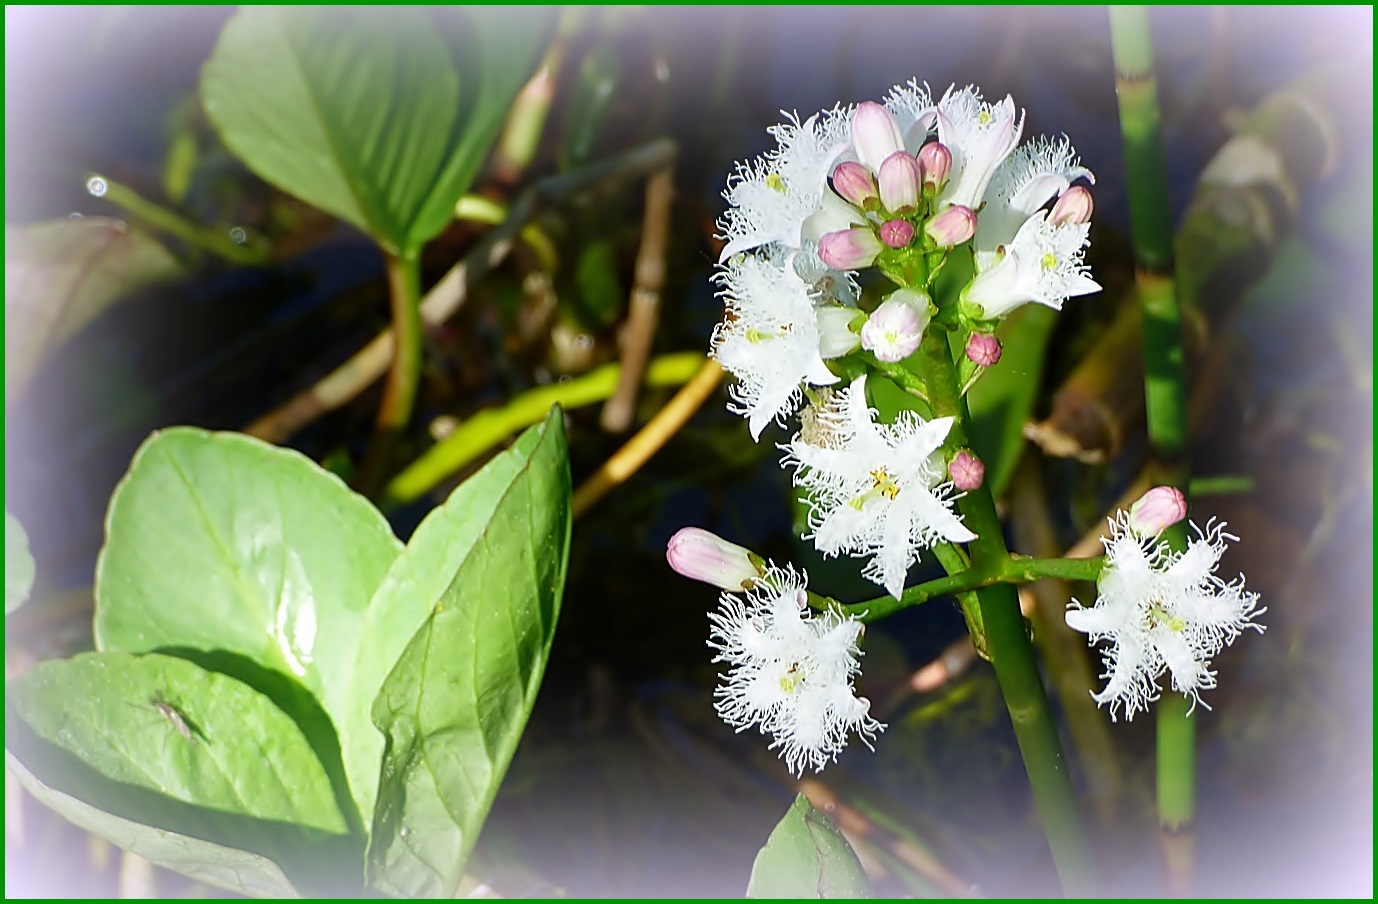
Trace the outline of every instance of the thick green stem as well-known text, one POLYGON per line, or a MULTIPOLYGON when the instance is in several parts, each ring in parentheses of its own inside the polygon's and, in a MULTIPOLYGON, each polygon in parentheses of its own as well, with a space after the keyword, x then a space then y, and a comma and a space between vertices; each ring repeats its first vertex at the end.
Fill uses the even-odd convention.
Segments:
MULTIPOLYGON (((979 590, 978 598, 993 667, 1010 715, 1060 880, 1067 894, 1083 896, 1093 893, 1095 886, 1092 852, 1084 830, 1054 722, 1013 585, 999 583, 979 590)), ((969 446, 969 414, 960 393, 947 336, 942 330, 930 327, 923 339, 920 352, 935 415, 956 418, 947 443, 953 448, 969 446)), ((1002 528, 989 488, 984 485, 966 493, 959 502, 965 525, 979 537, 969 544, 974 569, 999 572, 1009 556, 1004 544, 1002 528)))
MULTIPOLYGON (((1145 7, 1111 7, 1110 16, 1136 264, 1136 275, 1144 324, 1145 390, 1148 432, 1152 453, 1150 472, 1154 483, 1188 488, 1186 383, 1180 314, 1173 271, 1172 234, 1149 21, 1145 7)), ((1188 883, 1191 869, 1190 836, 1184 833, 1194 818, 1194 728, 1183 701, 1169 696, 1157 706, 1158 738, 1157 802, 1161 828, 1174 835, 1173 886, 1180 891, 1188 883)), ((1185 526, 1179 524, 1165 536, 1172 550, 1185 549, 1185 526)))
POLYGON ((411 420, 420 377, 422 358, 422 324, 420 306, 420 268, 418 254, 398 255, 387 253, 385 257, 395 349, 376 422, 375 435, 360 471, 358 484, 361 491, 370 496, 380 486, 386 474, 396 440, 411 420))

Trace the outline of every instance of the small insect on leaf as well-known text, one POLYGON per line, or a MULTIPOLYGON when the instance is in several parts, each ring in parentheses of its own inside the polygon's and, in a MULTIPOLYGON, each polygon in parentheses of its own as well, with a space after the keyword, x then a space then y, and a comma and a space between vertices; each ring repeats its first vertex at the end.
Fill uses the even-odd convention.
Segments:
POLYGON ((168 720, 174 728, 193 744, 198 744, 197 735, 200 731, 191 725, 179 709, 166 701, 160 692, 155 692, 149 701, 159 714, 168 720))

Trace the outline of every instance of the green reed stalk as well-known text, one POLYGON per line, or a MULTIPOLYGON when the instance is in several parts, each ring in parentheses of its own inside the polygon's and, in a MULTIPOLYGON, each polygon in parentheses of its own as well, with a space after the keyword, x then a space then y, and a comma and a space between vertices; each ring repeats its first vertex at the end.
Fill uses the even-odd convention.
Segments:
MULTIPOLYGON (((1136 277, 1144 325, 1145 392, 1153 483, 1188 488, 1186 383, 1182 331, 1174 274, 1173 239, 1148 13, 1145 7, 1111 7, 1110 19, 1136 264, 1136 277)), ((1191 874, 1191 826, 1195 810, 1195 725, 1187 716, 1187 700, 1170 693, 1157 705, 1157 803, 1160 827, 1172 839, 1170 870, 1180 890, 1191 874)), ((1164 535, 1172 549, 1186 548, 1186 525, 1182 521, 1164 535)))

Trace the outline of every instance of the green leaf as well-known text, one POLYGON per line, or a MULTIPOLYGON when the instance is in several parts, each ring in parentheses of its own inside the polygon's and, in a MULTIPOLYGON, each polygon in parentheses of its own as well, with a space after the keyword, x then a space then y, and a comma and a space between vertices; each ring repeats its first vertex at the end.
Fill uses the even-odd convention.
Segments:
POLYGON ((20 522, 6 509, 5 521, 6 558, 5 562, 6 610, 7 615, 17 609, 28 599, 35 577, 35 564, 29 549, 27 536, 20 522))
POLYGON ((5 229, 5 388, 7 401, 16 398, 43 359, 111 305, 140 288, 179 276, 182 267, 158 241, 113 219, 92 217, 79 219, 66 219, 5 229))
POLYGON ((41 759, 31 760, 33 771, 7 748, 6 766, 32 796, 76 825, 156 864, 210 885, 255 897, 298 897, 298 891, 276 863, 268 857, 144 823, 93 805, 79 797, 56 789, 51 778, 40 778, 34 773, 50 771, 41 768, 52 764, 41 759))
POLYGON ((296 724, 263 695, 232 678, 171 656, 89 652, 69 660, 40 662, 11 684, 8 693, 16 712, 38 736, 65 749, 104 776, 120 783, 146 788, 201 807, 337 833, 347 831, 325 771, 296 724))
POLYGON ((784 818, 779 822, 755 860, 746 895, 751 898, 857 898, 871 896, 869 881, 855 853, 842 834, 825 815, 813 808, 803 794, 799 794, 784 818))
POLYGON ((471 8, 376 8, 246 7, 226 24, 201 77, 205 109, 227 146, 263 179, 367 232, 392 253, 411 254, 450 223, 452 207, 469 186, 500 129, 512 99, 531 75, 555 20, 547 11, 524 10, 519 13, 471 8))
POLYGON ((388 737, 368 858, 371 885, 389 895, 452 896, 533 705, 553 639, 566 572, 571 515, 568 461, 561 411, 554 407, 543 424, 526 431, 508 452, 460 489, 427 526, 431 536, 414 540, 413 590, 398 589, 412 607, 422 599, 435 602, 423 625, 410 639, 373 705, 373 719, 388 737), (447 562, 444 580, 437 581, 431 563, 447 562), (444 552, 437 547, 448 530, 456 535, 444 552))
MULTIPOLYGON (((995 497, 1002 494, 1012 476, 1025 440, 1024 427, 1031 417, 1041 383, 1046 349, 1056 322, 1056 312, 1040 304, 1026 304, 1012 312, 996 330, 1004 349, 1001 360, 980 378, 967 395, 971 421, 970 433, 973 449, 986 466, 986 481, 995 497)), ((955 348, 954 355, 965 354, 961 348, 955 348)))
POLYGON ((97 563, 95 633, 97 649, 128 652, 195 651, 220 657, 213 667, 267 691, 267 678, 233 662, 233 654, 303 686, 327 713, 339 740, 310 728, 311 698, 287 690, 271 696, 306 728, 318 755, 334 776, 340 755, 358 814, 370 814, 378 770, 377 731, 350 695, 368 604, 401 549, 384 518, 366 501, 302 455, 242 435, 177 428, 155 434, 142 446, 110 503, 106 544, 97 563))

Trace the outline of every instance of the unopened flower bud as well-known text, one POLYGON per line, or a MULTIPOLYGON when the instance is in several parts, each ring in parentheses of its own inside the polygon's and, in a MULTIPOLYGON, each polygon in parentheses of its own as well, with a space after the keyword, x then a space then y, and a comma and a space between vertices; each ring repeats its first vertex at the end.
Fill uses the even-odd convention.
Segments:
POLYGON ((939 142, 930 142, 922 147, 917 156, 921 174, 921 180, 924 185, 928 185, 940 190, 946 182, 952 166, 952 156, 950 150, 944 145, 939 142))
POLYGON ((958 204, 949 207, 928 222, 925 228, 926 233, 941 247, 952 247, 968 240, 974 235, 977 223, 977 215, 969 208, 958 204))
POLYGON ((881 361, 898 362, 912 354, 918 347, 930 318, 929 310, 930 298, 925 293, 904 289, 892 293, 871 315, 861 329, 861 344, 881 361))
POLYGON ((980 487, 984 479, 985 468, 981 460, 968 450, 963 449, 956 454, 949 465, 948 470, 955 487, 962 491, 970 491, 980 487))
POLYGON ((1060 196, 1052 209, 1049 219, 1051 225, 1056 226, 1067 224, 1080 225, 1090 221, 1094 206, 1091 192, 1085 187, 1078 184, 1069 188, 1060 196))
POLYGON ((683 576, 735 592, 751 588, 764 573, 764 560, 742 547, 724 540, 708 531, 695 527, 686 527, 677 532, 668 542, 666 556, 671 568, 683 576))
POLYGON ((882 105, 872 101, 865 101, 860 104, 854 114, 852 122, 852 140, 861 163, 872 171, 878 172, 883 161, 892 154, 903 149, 903 140, 895 117, 882 105))
POLYGON ((1135 533, 1144 536, 1156 536, 1169 527, 1187 516, 1187 504, 1184 494, 1176 488, 1168 486, 1158 486, 1148 491, 1129 508, 1129 527, 1135 533))
POLYGON ((900 150, 885 158, 879 169, 879 192, 882 205, 887 211, 896 211, 917 206, 920 194, 921 182, 920 169, 917 159, 906 151, 900 150))
POLYGON ((908 221, 901 219, 893 219, 882 224, 879 231, 882 242, 888 247, 898 249, 905 248, 912 244, 916 234, 915 228, 908 221))
POLYGON ((832 185, 837 194, 858 208, 864 207, 865 202, 879 197, 876 182, 870 171, 859 163, 852 161, 844 161, 835 168, 832 175, 832 185))
POLYGON ((819 240, 818 255, 829 266, 838 270, 853 270, 869 266, 884 247, 870 228, 852 228, 826 234, 819 240))
POLYGON ((982 367, 989 367, 995 365, 1000 360, 1002 353, 1002 347, 1000 342, 994 335, 981 333, 973 333, 968 340, 965 347, 965 353, 967 358, 974 363, 982 367))

